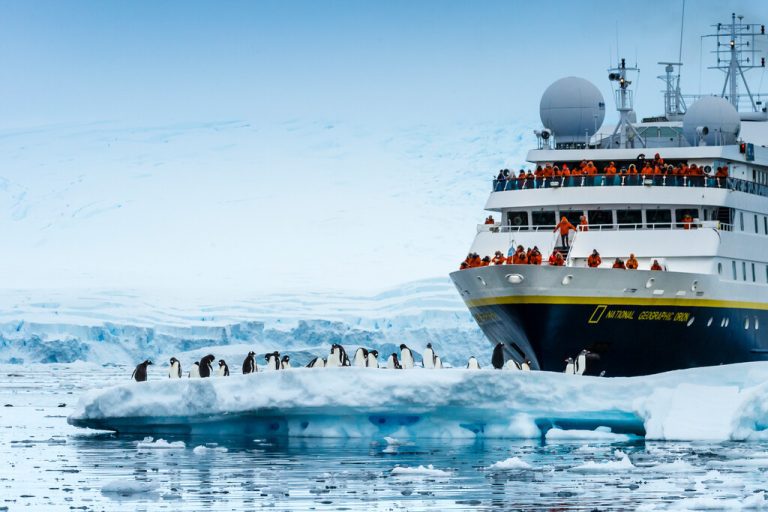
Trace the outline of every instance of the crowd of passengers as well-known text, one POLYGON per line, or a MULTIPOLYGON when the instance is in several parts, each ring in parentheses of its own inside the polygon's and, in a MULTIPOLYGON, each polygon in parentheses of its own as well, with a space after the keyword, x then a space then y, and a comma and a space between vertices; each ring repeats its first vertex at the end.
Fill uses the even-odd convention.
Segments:
MULTIPOLYGON (((653 159, 645 159, 643 155, 638 158, 637 162, 618 168, 612 160, 600 170, 592 161, 583 160, 572 169, 567 164, 539 166, 533 171, 520 169, 518 176, 508 169, 501 169, 496 177, 496 181, 512 181, 517 180, 522 183, 528 180, 533 180, 537 178, 550 178, 576 176, 616 175, 623 176, 641 175, 646 176, 707 176, 704 167, 693 164, 682 163, 675 165, 665 163, 660 154, 656 153, 653 159)), ((719 178, 728 178, 728 166, 717 167, 714 177, 719 178)))
MULTIPOLYGON (((505 257, 502 251, 496 251, 494 257, 486 256, 482 258, 476 253, 470 253, 460 265, 460 270, 495 265, 514 264, 518 265, 522 264, 541 265, 543 258, 541 253, 537 246, 525 249, 523 245, 519 245, 514 253, 505 257)), ((618 257, 613 261, 612 268, 634 270, 639 268, 639 263, 633 252, 630 254, 626 261, 618 257)), ((565 266, 566 261, 563 251, 556 248, 548 258, 548 264, 554 266, 565 266)), ((602 263, 601 255, 595 248, 587 259, 586 266, 592 268, 599 267, 602 263)), ((665 270, 656 258, 651 265, 650 270, 661 271, 665 270)))

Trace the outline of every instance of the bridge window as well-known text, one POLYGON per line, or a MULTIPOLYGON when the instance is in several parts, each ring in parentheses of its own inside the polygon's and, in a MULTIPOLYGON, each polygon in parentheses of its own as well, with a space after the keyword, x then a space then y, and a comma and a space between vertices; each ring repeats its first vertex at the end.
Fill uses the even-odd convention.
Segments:
POLYGON ((654 228, 671 228, 671 210, 665 209, 647 209, 646 212, 646 220, 647 224, 654 228))
POLYGON ((632 210, 629 209, 625 210, 616 210, 617 218, 617 222, 619 225, 619 229, 632 229, 642 224, 642 210, 632 210), (631 226, 633 225, 639 225, 637 226, 631 226))
POLYGON ((589 210, 587 213, 589 225, 613 225, 613 214, 612 210, 589 210))
POLYGON ((515 227, 528 227, 528 212, 522 211, 513 211, 507 213, 507 220, 508 225, 515 227))
POLYGON ((557 224, 554 211, 534 211, 531 216, 533 226, 549 226, 553 227, 557 224))
MULTIPOLYGON (((576 211, 559 211, 560 216, 565 216, 573 225, 577 226, 580 222, 580 218, 584 213, 580 209, 576 211)), ((558 219, 559 222, 559 216, 558 219)))
POLYGON ((694 208, 690 208, 686 209, 675 209, 676 228, 684 228, 682 221, 685 216, 689 216, 693 219, 699 218, 699 213, 698 209, 694 208))

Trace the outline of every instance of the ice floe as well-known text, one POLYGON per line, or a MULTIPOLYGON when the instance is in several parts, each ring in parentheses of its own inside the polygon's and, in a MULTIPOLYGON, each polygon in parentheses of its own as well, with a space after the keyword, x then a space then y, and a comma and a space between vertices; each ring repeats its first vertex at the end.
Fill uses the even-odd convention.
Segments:
POLYGON ((141 450, 148 449, 184 449, 186 446, 183 441, 179 441, 169 442, 163 439, 158 439, 154 442, 152 437, 147 437, 142 441, 137 442, 137 449, 141 450))
POLYGON ((445 478, 452 475, 450 472, 434 468, 432 464, 426 466, 420 465, 416 467, 404 467, 398 466, 392 469, 390 473, 393 476, 403 476, 407 477, 412 476, 437 477, 445 478))
POLYGON ((500 461, 490 465, 487 469, 492 470, 516 470, 520 471, 533 469, 531 465, 517 457, 513 457, 500 461))

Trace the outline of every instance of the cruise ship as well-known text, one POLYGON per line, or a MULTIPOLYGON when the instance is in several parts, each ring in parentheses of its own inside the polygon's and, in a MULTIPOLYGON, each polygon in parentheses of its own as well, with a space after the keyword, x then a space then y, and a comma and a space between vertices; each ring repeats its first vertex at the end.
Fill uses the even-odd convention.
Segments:
POLYGON ((747 82, 748 70, 765 67, 765 59, 757 49, 766 43, 765 25, 750 24, 734 14, 728 23, 715 24, 716 66, 725 73, 725 83, 718 95, 691 97, 680 94, 680 62, 664 62, 664 115, 636 120, 632 85, 639 70, 622 59, 608 72, 619 117, 615 126, 602 128, 607 103, 598 88, 583 78, 567 77, 553 83, 541 97, 540 111, 543 127, 535 132, 537 144, 527 155, 529 170, 542 169, 537 176, 521 178, 518 171, 501 172, 494 181, 485 207, 494 223, 480 224, 469 252, 492 258, 497 250, 510 257, 518 247, 539 249, 544 258, 542 264, 486 264, 457 270, 449 275, 475 320, 493 345, 502 344, 506 367, 528 361, 532 369, 563 372, 568 360, 587 350, 586 374, 613 376, 636 376, 686 368, 768 360, 768 124, 765 104, 747 82), (572 223, 566 247, 556 227, 562 216, 572 223), (613 268, 617 258, 626 261, 631 253, 637 257, 638 269, 613 268), (582 168, 589 161, 598 172, 561 174, 564 164, 574 171, 582 168), (594 249, 603 261, 596 269, 586 264, 594 249), (640 173, 644 163, 659 156, 652 172, 640 173), (548 264, 549 256, 560 252, 564 265, 548 264), (616 174, 604 171, 615 166, 616 174))

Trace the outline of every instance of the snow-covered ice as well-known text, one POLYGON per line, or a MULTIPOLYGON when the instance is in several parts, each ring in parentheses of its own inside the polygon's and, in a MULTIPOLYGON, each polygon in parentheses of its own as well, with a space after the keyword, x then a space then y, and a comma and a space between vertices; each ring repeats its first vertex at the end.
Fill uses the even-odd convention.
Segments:
POLYGON ((137 442, 137 449, 184 449, 186 446, 183 441, 179 441, 169 442, 163 439, 158 439, 154 442, 152 437, 147 437, 142 441, 137 442))
POLYGON ((413 476, 422 477, 433 477, 446 478, 452 476, 451 472, 434 468, 432 464, 426 466, 422 465, 415 467, 405 467, 397 466, 391 470, 391 475, 394 476, 409 477, 413 476))
POLYGON ((515 456, 495 463, 490 465, 487 469, 492 470, 515 470, 519 471, 532 469, 532 466, 526 462, 515 456))
POLYGON ((101 489, 102 493, 112 493, 126 496, 129 495, 149 493, 157 491, 158 486, 150 482, 146 482, 135 480, 114 480, 104 485, 101 489))
POLYGON ((604 442, 608 443, 617 442, 625 442, 631 439, 632 435, 613 433, 610 428, 601 426, 591 430, 586 430, 574 429, 566 430, 559 428, 553 428, 547 431, 545 437, 548 442, 583 440, 587 440, 595 442, 604 442))
POLYGON ((229 450, 225 447, 213 446, 211 447, 203 445, 197 445, 193 450, 194 455, 203 455, 211 453, 225 453, 229 450))
POLYGON ((610 473, 622 471, 628 471, 636 469, 636 467, 631 461, 627 454, 617 449, 615 456, 616 460, 612 460, 601 462, 589 461, 583 464, 574 467, 569 470, 581 473, 610 473))

